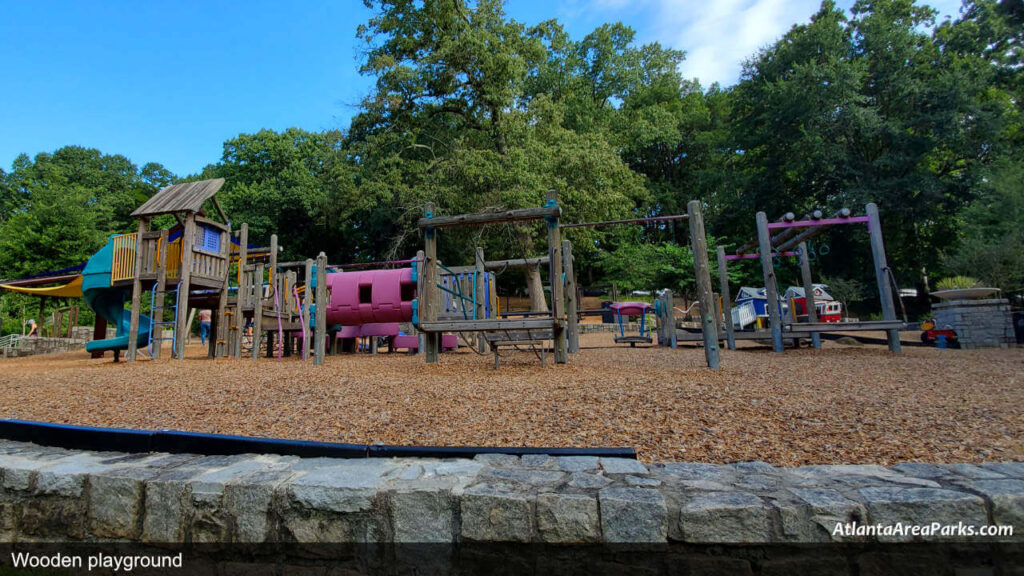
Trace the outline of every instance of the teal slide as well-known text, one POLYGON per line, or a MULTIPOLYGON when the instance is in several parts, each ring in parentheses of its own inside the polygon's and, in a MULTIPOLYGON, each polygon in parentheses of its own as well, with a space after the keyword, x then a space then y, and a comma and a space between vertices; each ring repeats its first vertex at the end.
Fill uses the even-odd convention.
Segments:
MULTIPOLYGON (((82 286, 83 296, 88 306, 98 315, 106 320, 111 325, 116 326, 117 336, 113 338, 92 341, 87 343, 85 351, 92 352, 127 350, 128 346, 130 319, 130 311, 125 309, 124 305, 131 293, 131 287, 111 287, 111 278, 113 244, 109 242, 90 258, 83 272, 83 282, 82 286)), ((149 317, 140 314, 137 347, 142 348, 148 345, 151 322, 149 317)))

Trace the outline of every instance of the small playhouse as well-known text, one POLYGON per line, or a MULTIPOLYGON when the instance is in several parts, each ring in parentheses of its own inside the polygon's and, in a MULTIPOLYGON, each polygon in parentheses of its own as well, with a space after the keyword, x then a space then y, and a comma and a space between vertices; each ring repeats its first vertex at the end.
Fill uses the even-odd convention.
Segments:
MULTIPOLYGON (((842 305, 827 292, 827 284, 813 284, 812 287, 817 315, 820 322, 841 322, 842 316, 842 305)), ((806 321, 807 311, 804 287, 790 286, 784 294, 783 299, 783 305, 789 304, 789 311, 791 315, 795 315, 801 321, 806 321)))

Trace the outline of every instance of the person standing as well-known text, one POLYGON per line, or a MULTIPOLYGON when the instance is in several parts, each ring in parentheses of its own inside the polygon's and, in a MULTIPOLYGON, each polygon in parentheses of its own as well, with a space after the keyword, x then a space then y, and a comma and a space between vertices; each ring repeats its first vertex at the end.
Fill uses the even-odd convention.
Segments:
POLYGON ((35 320, 30 318, 28 322, 30 329, 27 335, 29 337, 38 337, 39 335, 38 326, 35 320))
POLYGON ((204 344, 210 332, 211 326, 211 318, 212 312, 208 309, 203 309, 198 312, 198 316, 200 324, 200 331, 201 343, 204 344))

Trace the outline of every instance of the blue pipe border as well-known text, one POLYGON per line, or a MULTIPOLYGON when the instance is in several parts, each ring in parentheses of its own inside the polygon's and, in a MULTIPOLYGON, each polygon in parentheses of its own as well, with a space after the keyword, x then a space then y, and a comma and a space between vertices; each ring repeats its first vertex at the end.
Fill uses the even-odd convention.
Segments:
POLYGON ((168 430, 153 431, 117 428, 105 428, 8 419, 0 419, 0 438, 68 449, 138 453, 152 452, 183 453, 204 455, 273 454, 304 457, 360 458, 416 457, 423 458, 470 458, 482 454, 574 456, 596 456, 637 459, 634 448, 583 448, 430 446, 405 446, 350 444, 187 432, 168 430))

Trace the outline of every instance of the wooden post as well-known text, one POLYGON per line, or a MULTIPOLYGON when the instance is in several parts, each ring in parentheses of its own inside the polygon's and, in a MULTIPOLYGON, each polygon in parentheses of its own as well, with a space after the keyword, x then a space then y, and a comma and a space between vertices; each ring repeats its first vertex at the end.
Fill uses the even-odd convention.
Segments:
MULTIPOLYGON (((253 304, 253 321, 252 344, 252 358, 257 359, 259 355, 259 344, 262 333, 262 322, 264 299, 264 289, 263 285, 264 269, 264 264, 260 263, 256 265, 253 277, 253 282, 255 293, 253 304)), ((268 337, 268 350, 270 345, 268 337)))
POLYGON ((574 259, 571 241, 563 239, 562 246, 562 254, 565 273, 566 310, 567 320, 567 338, 568 352, 574 354, 579 352, 578 311, 579 307, 578 296, 578 288, 575 273, 574 259))
POLYGON ((216 314, 216 330, 211 330, 211 335, 215 340, 214 357, 227 356, 227 343, 230 329, 227 311, 231 272, 230 268, 231 244, 231 233, 230 224, 228 224, 228 230, 222 234, 221 256, 225 258, 226 263, 222 288, 219 294, 218 306, 216 314))
POLYGON ((311 321, 310 305, 313 300, 314 292, 312 287, 313 281, 313 259, 305 259, 304 276, 305 287, 302 310, 303 328, 302 357, 303 361, 308 360, 311 346, 312 331, 310 329, 310 319, 311 321))
MULTIPOLYGON (((550 263, 550 273, 549 278, 552 296, 551 311, 553 319, 553 331, 555 351, 555 363, 560 364, 568 363, 564 296, 565 284, 563 277, 563 270, 561 234, 559 226, 559 217, 550 215, 546 220, 548 227, 548 243, 550 263)), ((547 193, 545 199, 546 206, 557 206, 558 197, 556 192, 552 190, 547 193)))
POLYGON ((247 264, 248 227, 247 223, 242 223, 239 232, 239 260, 238 264, 239 280, 239 285, 236 297, 236 304, 233 318, 233 322, 236 328, 231 339, 231 355, 236 358, 241 358, 241 342, 244 335, 245 326, 244 307, 249 289, 247 276, 244 269, 247 264))
MULTIPOLYGON (((427 226, 424 230, 424 238, 425 236, 422 286, 422 290, 419 295, 419 322, 432 322, 438 319, 438 292, 437 288, 438 276, 437 247, 437 228, 427 226)), ((425 358, 427 363, 437 363, 440 345, 440 333, 425 333, 425 358)), ((425 212, 425 218, 433 218, 435 207, 433 203, 428 203, 425 212)))
POLYGON ((674 317, 674 297, 671 289, 666 291, 665 300, 665 312, 667 316, 667 331, 669 346, 673 349, 677 349, 677 332, 674 317))
POLYGON ((168 249, 168 230, 161 230, 158 242, 158 248, 159 256, 156 263, 157 271, 157 278, 153 289, 155 293, 153 297, 154 305, 151 311, 151 323, 150 327, 151 335, 151 354, 153 359, 159 359, 162 354, 163 325, 158 323, 164 321, 167 255, 168 249))
POLYGON ((717 254, 720 283, 720 291, 722 298, 722 307, 727 343, 729 350, 736 350, 734 332, 734 326, 732 320, 731 297, 729 286, 728 269, 728 262, 725 257, 725 252, 724 247, 719 246, 717 249, 717 254))
MULTIPOLYGON (((418 273, 417 276, 417 297, 422 300, 424 292, 423 287, 424 264, 425 260, 423 250, 418 250, 416 254, 417 266, 418 273)), ((417 329, 418 341, 417 354, 420 355, 425 354, 425 333, 417 329)))
POLYGON ((270 238, 269 270, 268 277, 269 286, 274 287, 277 279, 278 244, 278 238, 276 234, 272 234, 270 238))
MULTIPOLYGON (((805 295, 805 306, 809 323, 815 323, 819 322, 816 308, 816 304, 809 262, 809 254, 806 242, 801 242, 798 247, 800 254, 801 277, 805 295)), ((815 349, 821 349, 821 341, 819 332, 811 332, 812 344, 815 349)))
POLYGON ((756 216, 760 255, 767 299, 766 307, 768 312, 774 350, 778 353, 784 352, 784 347, 782 331, 782 320, 779 308, 779 300, 773 261, 773 251, 767 217, 764 212, 758 212, 756 216))
MULTIPOLYGON (((893 294, 889 276, 891 272, 888 267, 878 209, 876 203, 868 203, 865 208, 869 219, 868 227, 876 277, 884 320, 893 321, 897 320, 893 294)), ((898 329, 889 329, 887 333, 889 351, 896 353, 901 353, 901 346, 898 329)))
POLYGON ((143 237, 149 227, 149 217, 141 217, 139 221, 135 250, 135 260, 130 317, 126 362, 130 363, 135 361, 137 350, 140 315, 142 286, 141 281, 144 259, 143 248, 144 244, 143 237))
POLYGON ((186 217, 182 238, 181 253, 180 277, 178 289, 177 316, 177 322, 175 332, 175 347, 177 360, 184 359, 186 339, 190 327, 188 323, 188 306, 190 286, 190 279, 193 257, 192 253, 195 233, 195 213, 189 213, 186 217))
POLYGON ((688 204, 688 208, 691 242, 698 293, 706 361, 709 368, 716 370, 720 369, 718 327, 718 322, 714 317, 716 307, 712 293, 705 232, 700 201, 692 199, 688 204))
MULTIPOLYGON (((476 301, 476 310, 475 319, 479 320, 483 320, 486 312, 485 300, 487 296, 485 289, 485 281, 487 273, 484 266, 484 252, 483 247, 477 246, 475 252, 475 291, 474 298, 476 301)), ((478 353, 482 354, 488 352, 488 346, 485 337, 481 332, 476 335, 478 353)))
POLYGON ((314 357, 314 365, 324 365, 325 357, 325 349, 327 332, 326 319, 326 313, 328 305, 327 298, 327 255, 322 251, 318 256, 316 262, 315 332, 314 357))

